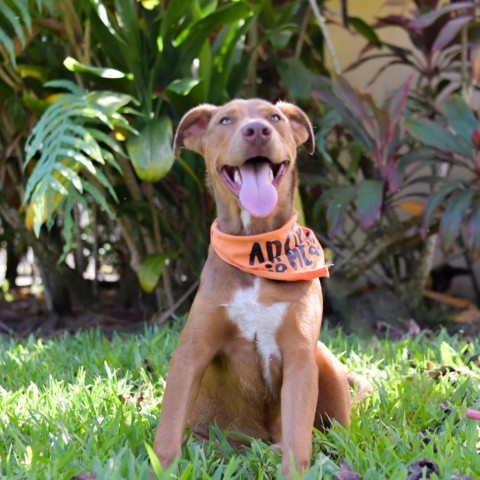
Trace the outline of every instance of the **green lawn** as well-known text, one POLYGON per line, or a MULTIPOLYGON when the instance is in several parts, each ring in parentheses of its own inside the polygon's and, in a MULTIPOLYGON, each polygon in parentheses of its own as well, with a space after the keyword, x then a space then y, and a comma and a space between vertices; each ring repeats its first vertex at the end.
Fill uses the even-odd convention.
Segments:
MULTIPOLYGON (((148 479, 150 475, 148 449, 153 440, 168 362, 178 339, 178 328, 150 328, 141 336, 115 336, 112 340, 94 332, 47 340, 8 341, 0 339, 0 478, 68 479, 77 474, 94 471, 96 479, 148 479)), ((337 426, 326 435, 314 434, 312 468, 305 478, 333 478, 345 463, 366 479, 405 479, 410 466, 420 459, 428 458, 439 467, 438 478, 446 479, 464 475, 480 479, 480 423, 465 417, 466 408, 480 409, 480 394, 479 341, 464 341, 441 334, 433 339, 410 340, 402 342, 367 340, 326 331, 322 338, 341 356, 346 364, 370 378, 376 385, 375 394, 357 410, 349 431, 337 426)), ((219 433, 212 429, 212 441, 204 445, 191 439, 184 445, 183 457, 170 475, 163 474, 161 478, 221 478, 256 479, 279 478, 279 455, 260 442, 254 441, 251 447, 241 452, 233 451, 219 433)))

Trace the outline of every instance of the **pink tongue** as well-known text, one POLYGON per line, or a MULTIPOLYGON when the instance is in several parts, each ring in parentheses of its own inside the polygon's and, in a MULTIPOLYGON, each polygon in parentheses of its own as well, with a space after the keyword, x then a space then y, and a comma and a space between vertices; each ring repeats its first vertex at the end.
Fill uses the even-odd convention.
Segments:
POLYGON ((239 196, 240 202, 243 208, 249 212, 253 217, 262 218, 267 217, 272 212, 276 205, 278 197, 276 188, 272 184, 271 170, 270 165, 266 162, 255 164, 248 163, 244 164, 240 167, 240 171, 242 179, 242 184, 239 196))

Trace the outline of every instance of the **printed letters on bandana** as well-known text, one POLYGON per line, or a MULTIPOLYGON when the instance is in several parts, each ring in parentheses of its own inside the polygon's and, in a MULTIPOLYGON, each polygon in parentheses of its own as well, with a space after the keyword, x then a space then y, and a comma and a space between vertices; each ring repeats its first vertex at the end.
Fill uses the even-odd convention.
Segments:
POLYGON ((218 228, 217 219, 211 226, 211 245, 220 258, 231 265, 243 271, 259 277, 283 281, 289 281, 310 280, 321 277, 329 277, 328 267, 325 263, 323 250, 312 230, 299 226, 296 222, 298 215, 294 215, 290 221, 280 229, 262 234, 247 236, 236 236, 223 233, 218 228))

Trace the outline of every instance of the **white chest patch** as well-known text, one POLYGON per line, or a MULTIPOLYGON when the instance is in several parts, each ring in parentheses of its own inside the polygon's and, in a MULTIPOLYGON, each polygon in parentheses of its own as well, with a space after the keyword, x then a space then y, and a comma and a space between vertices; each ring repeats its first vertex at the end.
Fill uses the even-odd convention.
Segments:
POLYGON ((251 218, 251 217, 250 213, 245 210, 242 209, 241 212, 240 216, 244 230, 248 233, 250 228, 251 218))
POLYGON ((229 317, 238 327, 241 335, 246 339, 250 341, 256 341, 257 348, 262 358, 263 364, 263 375, 266 382, 272 387, 272 380, 270 372, 270 360, 272 356, 281 357, 279 349, 275 338, 278 327, 281 325, 288 307, 288 302, 277 302, 270 305, 261 304, 258 299, 260 291, 260 279, 256 278, 254 284, 251 288, 237 291, 229 304, 225 305, 229 317))

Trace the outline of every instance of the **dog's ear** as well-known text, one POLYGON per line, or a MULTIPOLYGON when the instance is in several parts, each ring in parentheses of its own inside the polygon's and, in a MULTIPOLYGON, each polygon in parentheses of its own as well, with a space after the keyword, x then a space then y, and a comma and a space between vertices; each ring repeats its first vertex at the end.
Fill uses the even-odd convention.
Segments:
POLYGON ((203 155, 203 142, 207 128, 211 118, 217 107, 209 104, 203 104, 188 111, 181 120, 176 132, 174 142, 174 152, 177 157, 183 148, 184 148, 194 151, 203 155))
POLYGON ((287 102, 279 101, 275 105, 289 120, 297 146, 304 144, 309 154, 313 155, 315 148, 315 142, 313 128, 311 123, 303 110, 292 104, 287 102))

